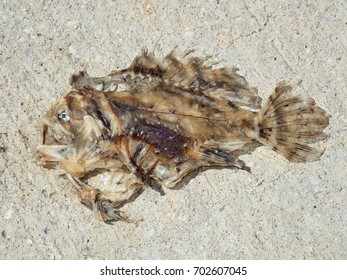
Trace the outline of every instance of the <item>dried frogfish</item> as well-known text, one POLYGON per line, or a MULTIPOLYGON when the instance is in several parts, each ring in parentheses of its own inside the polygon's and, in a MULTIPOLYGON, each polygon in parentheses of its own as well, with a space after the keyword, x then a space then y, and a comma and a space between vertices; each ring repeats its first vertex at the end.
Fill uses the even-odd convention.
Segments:
POLYGON ((173 188, 184 178, 201 168, 218 167, 248 169, 238 156, 248 154, 261 145, 267 146, 292 162, 301 163, 318 160, 323 152, 307 145, 325 139, 326 135, 323 131, 329 122, 329 117, 323 109, 315 105, 314 99, 306 99, 291 93, 300 84, 280 82, 263 106, 255 88, 250 87, 245 78, 238 74, 236 68, 217 68, 207 62, 206 58, 191 57, 187 51, 178 57, 172 52, 162 59, 157 59, 152 52, 143 51, 127 69, 112 72, 104 77, 92 78, 83 71, 69 79, 73 90, 53 106, 44 119, 43 130, 43 144, 38 146, 39 158, 44 167, 58 169, 65 174, 76 188, 81 202, 92 209, 99 218, 108 223, 127 218, 120 209, 126 203, 133 200, 146 186, 158 189, 162 187, 173 188))

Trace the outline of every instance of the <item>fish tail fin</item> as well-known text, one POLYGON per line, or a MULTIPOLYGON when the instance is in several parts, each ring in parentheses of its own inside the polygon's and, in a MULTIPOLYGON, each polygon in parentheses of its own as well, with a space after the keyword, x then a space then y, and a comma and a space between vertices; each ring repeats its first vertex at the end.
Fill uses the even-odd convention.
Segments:
POLYGON ((299 96, 294 96, 289 94, 300 85, 301 81, 298 82, 293 84, 283 82, 279 83, 269 98, 256 117, 254 131, 254 138, 262 144, 269 147, 289 160, 293 162, 308 162, 318 160, 324 151, 316 149, 307 145, 308 144, 317 142, 326 138, 327 136, 323 131, 329 123, 329 115, 321 108, 315 105, 315 101, 311 98, 306 99, 299 96))

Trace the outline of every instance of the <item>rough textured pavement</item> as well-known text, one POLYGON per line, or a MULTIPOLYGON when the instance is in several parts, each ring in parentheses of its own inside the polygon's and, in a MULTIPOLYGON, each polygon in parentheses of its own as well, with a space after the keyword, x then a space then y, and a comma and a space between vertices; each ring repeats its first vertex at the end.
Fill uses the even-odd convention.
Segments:
POLYGON ((24 1, 1 1, 0 41, 1 77, 0 87, 0 259, 347 259, 347 148, 346 133, 347 107, 346 96, 347 2, 343 0, 245 1, 163 1, 24 1), (328 131, 330 138, 318 146, 327 148, 320 161, 307 164, 293 164, 266 148, 259 148, 251 155, 241 157, 252 168, 252 174, 234 170, 211 170, 201 173, 180 190, 167 190, 164 197, 151 190, 145 191, 137 200, 123 208, 129 215, 143 221, 137 224, 118 223, 112 226, 101 223, 94 219, 91 211, 81 205, 68 181, 36 165, 35 148, 41 141, 40 118, 50 108, 51 104, 69 91, 68 79, 71 74, 87 68, 91 75, 104 75, 115 69, 126 67, 143 46, 153 47, 160 56, 177 46, 181 50, 193 47, 198 55, 213 55, 222 66, 237 66, 263 98, 267 97, 278 81, 303 79, 299 92, 315 98, 316 102, 332 115, 328 131))

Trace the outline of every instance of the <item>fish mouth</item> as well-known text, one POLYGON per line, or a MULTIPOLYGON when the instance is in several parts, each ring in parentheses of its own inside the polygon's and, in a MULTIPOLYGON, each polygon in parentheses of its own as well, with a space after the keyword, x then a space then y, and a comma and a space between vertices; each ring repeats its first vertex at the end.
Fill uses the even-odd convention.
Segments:
POLYGON ((67 145, 39 145, 36 147, 37 153, 38 151, 37 157, 39 165, 49 169, 54 169, 65 156, 69 151, 69 146, 67 145))
POLYGON ((66 149, 66 145, 60 145, 63 144, 58 142, 55 138, 51 136, 50 126, 48 124, 44 124, 43 126, 42 135, 42 143, 43 144, 36 146, 38 163, 39 165, 49 169, 54 169, 59 163, 59 162, 63 157, 62 158, 64 149, 66 149))
POLYGON ((46 124, 43 125, 42 138, 42 144, 45 145, 56 145, 63 144, 63 142, 58 140, 57 138, 52 136, 53 134, 54 136, 54 132, 52 129, 50 125, 46 124))

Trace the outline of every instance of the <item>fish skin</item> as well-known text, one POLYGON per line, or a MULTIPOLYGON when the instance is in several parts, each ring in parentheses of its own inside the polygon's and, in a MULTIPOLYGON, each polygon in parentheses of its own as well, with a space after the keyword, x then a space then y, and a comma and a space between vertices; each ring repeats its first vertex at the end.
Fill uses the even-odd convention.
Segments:
POLYGON ((323 152, 307 145, 327 138, 323 131, 329 122, 329 117, 323 109, 315 105, 314 100, 292 95, 292 91, 301 83, 279 83, 262 108, 256 88, 250 87, 246 79, 237 73, 235 68, 217 68, 207 63, 206 58, 190 57, 187 51, 177 58, 173 51, 160 60, 145 50, 137 57, 128 68, 113 72, 105 77, 92 78, 85 71, 71 77, 70 82, 72 89, 67 95, 55 104, 45 117, 43 123, 43 144, 38 146, 38 158, 43 167, 57 169, 66 175, 76 189, 82 203, 92 209, 97 217, 109 224, 117 220, 130 221, 119 208, 136 198, 147 185, 163 193, 162 187, 173 188, 185 178, 202 168, 212 167, 250 169, 238 157, 243 154, 249 154, 256 148, 264 144, 293 162, 305 162, 318 160, 323 152))

